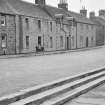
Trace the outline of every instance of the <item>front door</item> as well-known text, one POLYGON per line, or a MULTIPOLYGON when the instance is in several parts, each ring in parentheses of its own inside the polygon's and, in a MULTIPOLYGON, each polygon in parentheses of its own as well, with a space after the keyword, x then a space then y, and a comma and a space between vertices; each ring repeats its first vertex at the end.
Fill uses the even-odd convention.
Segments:
POLYGON ((88 47, 88 36, 86 39, 86 47, 88 47))
POLYGON ((41 45, 41 36, 38 36, 38 45, 42 46, 41 45))
POLYGON ((3 33, 1 33, 1 45, 3 52, 4 56, 6 54, 7 46, 7 34, 3 33))
POLYGON ((67 50, 71 49, 70 48, 70 37, 67 37, 67 50))

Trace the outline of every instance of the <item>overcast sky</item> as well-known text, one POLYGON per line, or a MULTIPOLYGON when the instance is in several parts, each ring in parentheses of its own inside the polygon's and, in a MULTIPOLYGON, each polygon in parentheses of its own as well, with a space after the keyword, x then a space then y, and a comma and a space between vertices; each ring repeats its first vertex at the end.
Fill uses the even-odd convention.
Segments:
MULTIPOLYGON (((84 6, 85 6, 88 11, 88 12, 93 11, 97 12, 96 13, 97 16, 98 14, 99 9, 105 9, 105 0, 68 0, 69 7, 69 11, 70 10, 74 11, 79 12, 83 5, 84 6)), ((57 5, 59 1, 60 0, 46 0, 46 3, 53 6, 57 6, 57 5)), ((33 2, 36 0, 26 0, 25 1, 33 2)))

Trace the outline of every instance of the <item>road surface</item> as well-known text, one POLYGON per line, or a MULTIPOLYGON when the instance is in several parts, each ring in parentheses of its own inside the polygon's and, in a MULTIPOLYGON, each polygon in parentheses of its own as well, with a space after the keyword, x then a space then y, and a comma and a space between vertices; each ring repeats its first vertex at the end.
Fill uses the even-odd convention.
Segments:
POLYGON ((105 84, 101 86, 96 88, 97 89, 94 89, 87 93, 81 96, 80 96, 77 98, 71 101, 64 104, 65 105, 105 105, 105 84))
POLYGON ((33 86, 46 83, 61 78, 74 75, 80 73, 94 69, 104 66, 105 66, 105 47, 101 48, 87 51, 84 51, 61 54, 54 55, 40 56, 34 56, 23 58, 4 59, 0 59, 0 96, 2 96, 19 91, 19 90, 33 86))

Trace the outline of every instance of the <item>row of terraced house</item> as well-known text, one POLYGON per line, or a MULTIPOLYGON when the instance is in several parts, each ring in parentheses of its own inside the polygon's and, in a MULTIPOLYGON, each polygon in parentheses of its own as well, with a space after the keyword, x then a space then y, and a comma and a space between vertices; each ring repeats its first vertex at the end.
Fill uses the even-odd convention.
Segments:
POLYGON ((58 3, 58 8, 56 7, 51 6, 47 5, 45 0, 35 0, 35 4, 24 2, 26 1, 16 0, 0 0, 0 54, 13 54, 28 53, 42 51, 51 51, 68 50, 82 48, 104 45, 105 38, 105 18, 104 20, 105 14, 105 10, 100 10, 99 12, 99 16, 96 17, 94 12, 90 12, 90 18, 87 18, 87 10, 84 8, 80 10, 80 13, 76 13, 68 10, 68 4, 66 0, 60 0, 59 5, 58 3))

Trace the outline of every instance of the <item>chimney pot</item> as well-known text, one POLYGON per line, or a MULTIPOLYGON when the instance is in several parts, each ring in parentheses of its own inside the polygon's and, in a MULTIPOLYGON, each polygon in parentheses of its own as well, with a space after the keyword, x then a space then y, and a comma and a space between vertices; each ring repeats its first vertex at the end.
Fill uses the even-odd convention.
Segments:
POLYGON ((67 0, 60 0, 59 5, 58 3, 58 8, 61 8, 65 10, 68 10, 68 5, 67 0))
POLYGON ((91 11, 89 15, 91 20, 92 19, 95 17, 95 12, 93 11, 92 13, 91 11))
POLYGON ((84 6, 84 8, 80 10, 80 14, 84 17, 87 17, 87 10, 85 8, 84 6))
POLYGON ((101 9, 100 11, 99 9, 99 16, 105 16, 105 10, 101 9))

